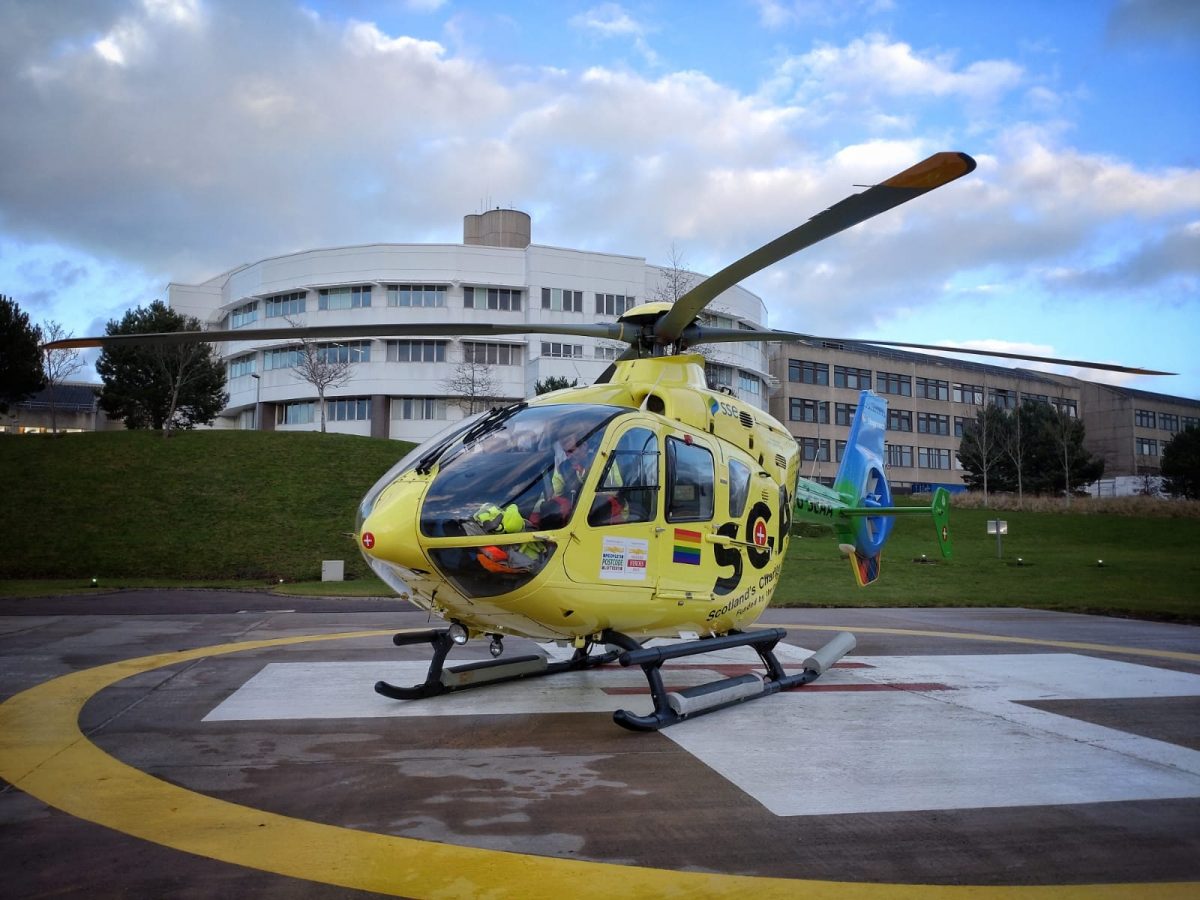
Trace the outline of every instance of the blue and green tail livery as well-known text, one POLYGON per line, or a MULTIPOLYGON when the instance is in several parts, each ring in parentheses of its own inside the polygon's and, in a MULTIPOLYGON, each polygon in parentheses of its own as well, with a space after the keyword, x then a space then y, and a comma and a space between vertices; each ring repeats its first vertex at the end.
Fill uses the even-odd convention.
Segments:
POLYGON ((795 520, 832 527, 844 552, 849 559, 857 584, 865 586, 877 580, 880 574, 882 550, 891 532, 894 516, 930 514, 934 520, 939 548, 946 559, 951 555, 948 520, 948 492, 939 487, 930 507, 895 507, 885 472, 886 401, 871 391, 862 391, 840 466, 832 488, 803 479, 797 483, 795 520))

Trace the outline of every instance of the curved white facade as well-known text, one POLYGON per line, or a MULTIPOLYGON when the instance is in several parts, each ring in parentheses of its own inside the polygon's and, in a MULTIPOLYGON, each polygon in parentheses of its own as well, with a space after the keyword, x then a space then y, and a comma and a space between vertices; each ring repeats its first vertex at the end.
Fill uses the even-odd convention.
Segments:
MULTIPOLYGON (((463 415, 448 385, 467 353, 488 357, 497 397, 512 400, 533 396, 535 383, 555 375, 589 385, 625 345, 586 338, 537 335, 537 323, 576 324, 616 320, 616 315, 596 311, 655 300, 662 271, 642 258, 531 245, 520 248, 495 246, 375 244, 295 253, 251 263, 198 285, 170 284, 169 305, 212 327, 244 328, 246 339, 218 347, 228 367, 229 402, 216 427, 309 430, 319 428, 315 389, 286 364, 287 341, 255 341, 255 329, 296 323, 308 325, 412 322, 529 324, 534 334, 512 337, 423 338, 441 347, 380 339, 349 343, 364 360, 352 363, 349 383, 327 391, 327 400, 362 401, 327 406, 327 430, 421 441, 463 415), (467 303, 491 290, 491 308, 469 308, 467 303), (420 286, 419 303, 441 303, 433 306, 412 305, 412 288, 420 286)), ((738 396, 765 409, 767 401, 768 360, 763 343, 717 344, 708 354, 715 378, 726 381, 738 396)), ((765 327, 765 306, 759 297, 736 286, 719 296, 708 310, 725 324, 765 327)))

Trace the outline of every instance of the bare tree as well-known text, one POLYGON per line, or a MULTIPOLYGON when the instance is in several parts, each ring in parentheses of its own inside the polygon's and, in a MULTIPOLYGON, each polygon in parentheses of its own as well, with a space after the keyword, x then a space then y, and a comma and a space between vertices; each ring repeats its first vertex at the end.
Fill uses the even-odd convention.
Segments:
POLYGON ((481 359, 464 344, 462 361, 456 366, 450 377, 443 382, 443 388, 449 397, 449 402, 457 406, 468 416, 494 405, 499 401, 497 380, 493 367, 481 359))
POLYGON ((1083 445, 1085 430, 1083 423, 1056 407, 1048 407, 1044 427, 1054 449, 1057 460, 1062 468, 1065 503, 1069 508, 1071 502, 1074 486, 1097 480, 1102 476, 1104 467, 1103 461, 1093 456, 1083 445))
MULTIPOLYGON (((43 368, 51 417, 51 431, 57 434, 56 388, 76 374, 84 365, 82 354, 77 349, 46 349, 42 346, 43 368)), ((61 323, 53 320, 48 320, 40 326, 40 340, 42 344, 70 338, 74 336, 73 332, 67 331, 61 323)))
POLYGON ((1005 431, 1004 412, 994 405, 986 404, 977 411, 975 419, 966 423, 958 452, 959 459, 967 473, 965 480, 971 487, 981 486, 984 496, 984 507, 988 506, 990 476, 1000 462, 1005 431))
MULTIPOLYGON (((312 385, 317 392, 320 415, 320 432, 326 433, 326 394, 329 389, 343 387, 351 380, 354 349, 344 344, 323 344, 308 338, 301 338, 297 362, 290 368, 295 377, 312 385)), ((287 322, 294 327, 299 327, 298 323, 288 318, 287 322)))
MULTIPOLYGON (((673 242, 669 250, 668 265, 659 268, 659 279, 650 291, 649 300, 656 302, 665 302, 673 304, 702 280, 701 276, 687 269, 685 255, 673 242)), ((708 362, 713 362, 715 358, 715 348, 708 344, 698 344, 688 348, 689 352, 699 354, 708 362)), ((719 312, 719 308, 713 308, 706 313, 702 313, 699 318, 702 325, 707 315, 711 323, 711 317, 719 312)))
POLYGON ((650 293, 650 298, 655 301, 674 303, 682 296, 692 289, 699 280, 699 276, 687 269, 684 254, 672 242, 668 259, 668 265, 661 268, 659 280, 650 293))
POLYGON ((1003 431, 1003 448, 1013 465, 1018 496, 1018 509, 1023 508, 1023 486, 1024 480, 1026 443, 1023 426, 1024 415, 1020 403, 1016 408, 1006 415, 1009 427, 1003 431))

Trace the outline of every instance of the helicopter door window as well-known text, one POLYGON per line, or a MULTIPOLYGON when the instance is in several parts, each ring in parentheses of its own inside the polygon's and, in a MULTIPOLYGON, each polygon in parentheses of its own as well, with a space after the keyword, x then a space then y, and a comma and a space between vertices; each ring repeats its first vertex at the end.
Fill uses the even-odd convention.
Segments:
POLYGON ((666 517, 668 521, 704 521, 713 519, 713 508, 714 465, 712 453, 703 446, 668 436, 667 441, 667 506, 666 517))
POLYGON ((599 482, 588 518, 589 526, 599 526, 650 521, 657 516, 659 482, 658 445, 655 433, 647 428, 636 427, 628 430, 620 437, 612 452, 599 482))
POLYGON ((729 509, 730 517, 739 520, 744 513, 748 497, 751 477, 751 469, 737 460, 729 460, 729 509))

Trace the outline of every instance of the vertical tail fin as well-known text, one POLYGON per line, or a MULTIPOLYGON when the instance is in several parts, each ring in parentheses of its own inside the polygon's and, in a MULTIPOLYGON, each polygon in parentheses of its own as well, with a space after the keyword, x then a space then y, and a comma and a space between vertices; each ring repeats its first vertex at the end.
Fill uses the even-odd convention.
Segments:
MULTIPOLYGON (((885 400, 870 391, 862 391, 839 471, 833 487, 849 508, 890 508, 892 504, 891 492, 885 474, 885 436, 887 420, 887 405, 885 400)), ((879 578, 881 552, 893 525, 891 516, 871 514, 843 518, 836 526, 841 543, 853 548, 849 556, 857 583, 863 587, 879 578)))

